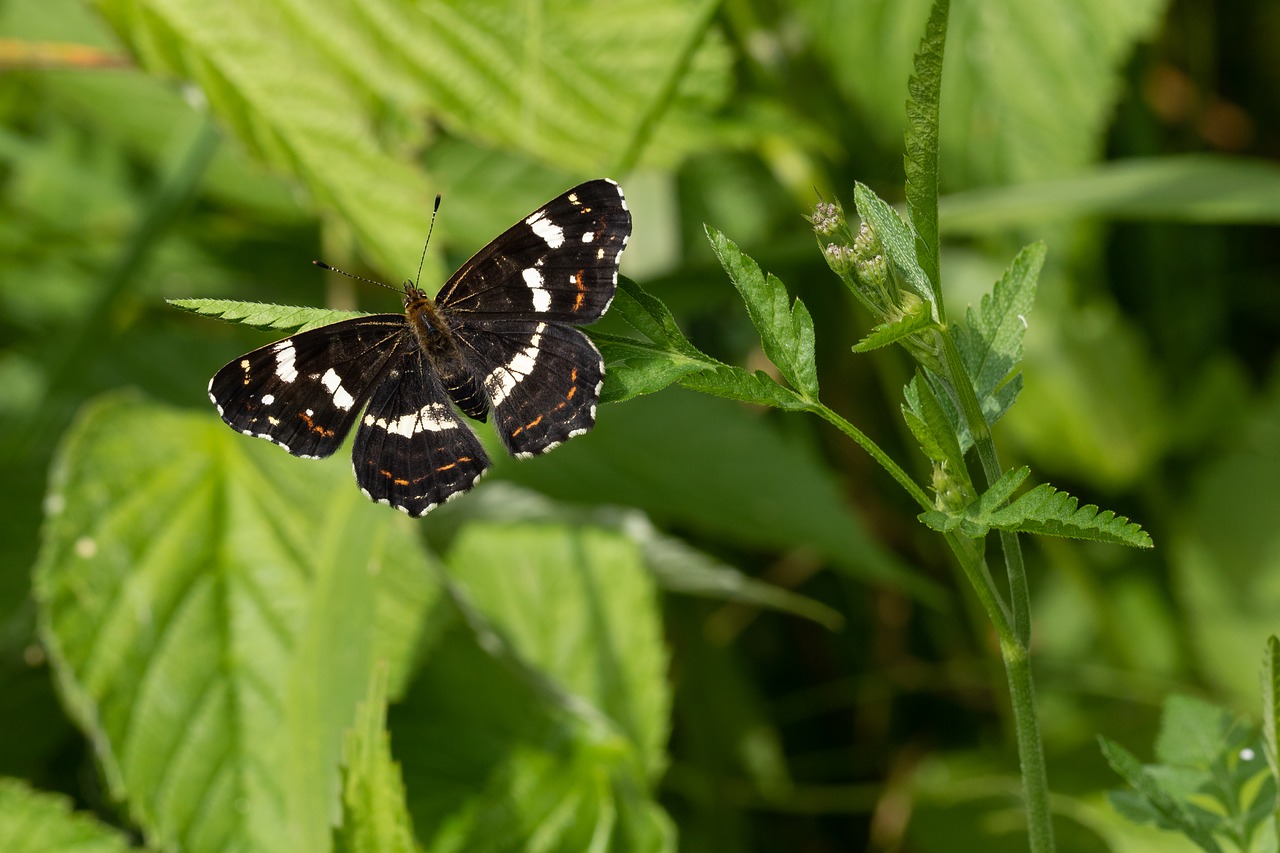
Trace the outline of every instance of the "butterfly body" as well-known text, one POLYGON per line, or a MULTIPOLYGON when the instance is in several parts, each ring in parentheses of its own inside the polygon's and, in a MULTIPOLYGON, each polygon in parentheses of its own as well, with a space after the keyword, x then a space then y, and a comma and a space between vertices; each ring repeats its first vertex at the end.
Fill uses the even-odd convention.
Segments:
POLYGON ((481 250, 445 283, 435 300, 411 283, 405 283, 404 313, 365 316, 302 332, 229 362, 210 380, 209 395, 225 422, 241 432, 272 441, 294 455, 316 458, 333 454, 356 424, 353 463, 357 482, 369 498, 418 516, 470 488, 491 464, 481 444, 453 407, 474 420, 484 421, 492 411, 497 432, 508 451, 519 458, 544 453, 593 427, 605 367, 597 349, 577 326, 595 321, 606 311, 616 290, 618 263, 632 224, 620 188, 613 181, 595 180, 576 186, 517 223, 481 250))

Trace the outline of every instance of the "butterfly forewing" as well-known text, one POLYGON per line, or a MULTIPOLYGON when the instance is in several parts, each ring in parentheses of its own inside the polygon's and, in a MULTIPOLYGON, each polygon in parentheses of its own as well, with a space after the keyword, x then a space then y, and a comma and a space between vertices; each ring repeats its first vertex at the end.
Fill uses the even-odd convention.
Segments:
POLYGON ((585 182, 551 201, 508 229, 463 265, 441 289, 436 300, 441 310, 461 325, 487 317, 538 317, 544 320, 582 324, 594 322, 606 311, 616 290, 618 263, 631 231, 631 218, 619 186, 608 179, 585 182))
POLYGON ((358 484, 370 499, 396 507, 413 516, 421 516, 452 497, 471 488, 490 464, 481 443, 452 407, 446 390, 416 348, 397 358, 374 391, 356 435, 353 451, 353 467, 358 484))
POLYGON ((271 440, 293 455, 314 458, 327 457, 337 450, 374 389, 394 349, 395 342, 412 336, 402 315, 375 315, 348 320, 303 332, 261 348, 225 364, 210 381, 208 394, 225 422, 242 433, 271 440))

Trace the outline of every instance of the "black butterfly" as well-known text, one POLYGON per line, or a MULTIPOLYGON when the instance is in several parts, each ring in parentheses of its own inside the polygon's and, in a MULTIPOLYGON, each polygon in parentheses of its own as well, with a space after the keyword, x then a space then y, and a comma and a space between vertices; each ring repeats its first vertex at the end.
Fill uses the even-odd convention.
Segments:
POLYGON ((264 438, 303 458, 331 456, 364 410, 353 446, 354 473, 361 490, 371 499, 418 517, 473 486, 490 464, 482 445, 454 408, 481 422, 492 407, 498 433, 509 452, 521 458, 543 453, 593 427, 604 374, 604 361, 591 340, 573 325, 592 323, 606 312, 616 291, 619 260, 631 232, 631 218, 619 185, 608 179, 585 182, 547 203, 484 247, 446 282, 435 301, 406 280, 403 313, 359 317, 296 334, 228 362, 209 382, 209 396, 224 421, 243 434, 264 438))

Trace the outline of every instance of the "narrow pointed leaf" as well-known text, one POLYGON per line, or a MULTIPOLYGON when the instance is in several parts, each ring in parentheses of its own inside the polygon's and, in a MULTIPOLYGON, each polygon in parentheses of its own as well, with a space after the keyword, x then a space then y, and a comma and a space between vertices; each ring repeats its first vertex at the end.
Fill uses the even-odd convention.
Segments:
POLYGON ((689 389, 734 400, 791 411, 803 411, 812 409, 813 404, 795 391, 780 384, 762 371, 751 372, 736 366, 722 365, 712 370, 704 370, 681 377, 680 384, 689 389))
POLYGON ((877 325, 860 341, 853 348, 853 352, 864 352, 880 348, 896 342, 914 333, 935 325, 925 306, 922 302, 920 313, 907 315, 896 321, 877 325))
POLYGON ((1267 760, 1280 788, 1280 755, 1277 732, 1280 727, 1280 720, 1277 716, 1280 712, 1280 639, 1273 635, 1267 639, 1261 676, 1262 688, 1262 728, 1267 760))
POLYGON ((923 372, 918 370, 916 375, 904 389, 907 404, 903 412, 911 412, 918 421, 920 429, 927 430, 932 453, 921 440, 922 447, 931 460, 938 462, 946 461, 955 476, 961 476, 968 480, 962 448, 959 442, 953 418, 943 406, 923 372))
POLYGON ((940 93, 949 8, 949 0, 935 0, 926 27, 926 31, 914 59, 914 69, 908 84, 907 121, 904 162, 906 177, 906 200, 915 234, 915 252, 917 261, 936 293, 940 286, 938 218, 939 173, 938 164, 939 113, 940 93))
POLYGON ((365 312, 344 311, 302 306, 292 306, 246 301, 202 298, 167 299, 168 304, 190 312, 241 324, 264 330, 276 330, 301 331, 365 315, 365 312))

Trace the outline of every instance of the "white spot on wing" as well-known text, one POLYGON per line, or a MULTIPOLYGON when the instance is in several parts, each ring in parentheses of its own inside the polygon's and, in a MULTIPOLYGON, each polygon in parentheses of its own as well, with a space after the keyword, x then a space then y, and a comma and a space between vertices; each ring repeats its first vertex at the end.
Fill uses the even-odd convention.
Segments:
MULTIPOLYGON (((275 375, 283 382, 291 383, 297 379, 298 374, 295 366, 296 350, 291 340, 286 339, 275 345, 274 349, 277 359, 275 375)), ((241 364, 247 371, 247 360, 241 364)))
POLYGON ((403 415, 390 421, 367 414, 364 419, 365 426, 376 426, 392 434, 408 437, 425 430, 434 432, 459 428, 459 423, 444 403, 428 403, 418 411, 403 415))
POLYGON ((563 245, 564 241, 563 229, 546 218, 545 211, 539 210, 524 221, 530 226, 534 233, 546 242, 549 248, 556 249, 563 245))
POLYGON ((272 406, 275 402, 275 398, 273 394, 266 394, 262 396, 261 401, 263 405, 272 406))
POLYGON ((583 234, 582 239, 582 243, 589 243, 593 242, 594 238, 594 232, 588 231, 583 234))
POLYGON ((526 377, 534 368, 541 343, 541 335, 547 326, 543 323, 539 323, 529 344, 514 356, 508 365, 495 368, 483 382, 492 404, 495 408, 503 402, 520 381, 526 377))
POLYGON ((522 274, 526 285, 530 288, 534 310, 541 313, 549 311, 551 303, 551 294, 543 287, 544 281, 540 272, 534 268, 529 268, 524 270, 522 274))
POLYGON ((333 396, 334 405, 344 411, 349 411, 355 403, 354 398, 342 387, 340 376, 331 368, 326 371, 321 380, 322 384, 333 396))

